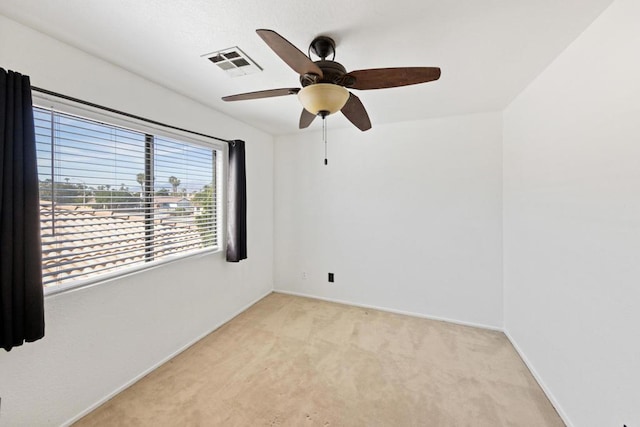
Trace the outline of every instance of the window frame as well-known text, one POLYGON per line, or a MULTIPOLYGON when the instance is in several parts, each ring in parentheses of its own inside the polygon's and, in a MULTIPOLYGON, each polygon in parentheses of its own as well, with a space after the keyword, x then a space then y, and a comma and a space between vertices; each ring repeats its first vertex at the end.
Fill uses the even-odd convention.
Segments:
POLYGON ((54 96, 33 92, 33 107, 95 121, 140 133, 167 138, 208 149, 216 150, 215 174, 216 190, 216 234, 219 240, 214 247, 195 250, 188 253, 178 253, 165 258, 134 266, 121 268, 95 277, 73 280, 67 283, 47 287, 43 287, 45 297, 105 283, 186 259, 206 256, 217 253, 223 253, 226 249, 226 208, 227 198, 228 144, 218 141, 213 141, 203 137, 178 130, 171 129, 97 108, 58 98, 54 96))

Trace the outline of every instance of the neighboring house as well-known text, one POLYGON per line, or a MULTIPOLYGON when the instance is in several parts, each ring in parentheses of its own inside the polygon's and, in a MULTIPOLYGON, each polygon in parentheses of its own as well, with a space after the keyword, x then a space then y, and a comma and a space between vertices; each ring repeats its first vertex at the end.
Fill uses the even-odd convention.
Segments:
POLYGON ((177 207, 182 208, 191 208, 192 206, 191 202, 189 199, 185 198, 181 198, 177 203, 177 207))
POLYGON ((194 211, 194 207, 190 200, 186 197, 168 196, 155 196, 154 200, 156 208, 157 208, 166 213, 179 212, 186 212, 184 211, 192 212, 194 211))
POLYGON ((157 208, 166 209, 176 209, 179 205, 179 201, 185 200, 181 197, 171 196, 155 196, 154 201, 157 208))

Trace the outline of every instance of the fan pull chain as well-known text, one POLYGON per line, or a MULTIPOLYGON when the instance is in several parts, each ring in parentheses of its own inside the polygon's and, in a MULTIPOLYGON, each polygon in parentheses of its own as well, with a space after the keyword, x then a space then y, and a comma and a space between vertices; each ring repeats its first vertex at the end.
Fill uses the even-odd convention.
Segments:
POLYGON ((325 153, 324 164, 327 165, 328 165, 327 154, 327 134, 326 117, 323 117, 323 137, 325 153))

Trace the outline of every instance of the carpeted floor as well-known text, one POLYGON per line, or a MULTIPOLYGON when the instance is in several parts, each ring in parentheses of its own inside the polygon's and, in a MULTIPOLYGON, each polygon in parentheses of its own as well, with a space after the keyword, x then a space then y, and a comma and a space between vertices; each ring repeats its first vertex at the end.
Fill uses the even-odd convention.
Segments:
POLYGON ((179 426, 534 426, 563 426, 562 421, 503 333, 274 293, 79 421, 76 426, 108 425, 179 426))

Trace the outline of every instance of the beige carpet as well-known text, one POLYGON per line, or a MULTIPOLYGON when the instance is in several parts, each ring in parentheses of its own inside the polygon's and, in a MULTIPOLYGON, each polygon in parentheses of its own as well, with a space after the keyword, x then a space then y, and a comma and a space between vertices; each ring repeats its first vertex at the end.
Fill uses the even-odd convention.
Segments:
POLYGON ((503 333, 274 293, 267 297, 81 420, 75 425, 209 426, 560 426, 564 425, 532 376, 503 333))

